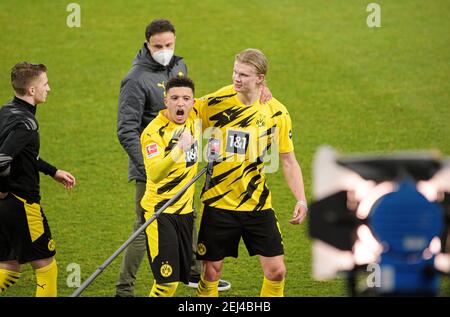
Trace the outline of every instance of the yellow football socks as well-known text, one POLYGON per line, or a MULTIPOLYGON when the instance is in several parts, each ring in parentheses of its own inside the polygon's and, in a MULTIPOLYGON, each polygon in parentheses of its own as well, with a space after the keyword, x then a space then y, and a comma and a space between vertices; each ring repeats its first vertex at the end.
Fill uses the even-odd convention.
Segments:
POLYGON ((201 278, 198 284, 197 292, 197 296, 200 297, 218 297, 218 286, 219 280, 211 282, 206 280, 205 280, 202 275, 201 278))
POLYGON ((57 275, 58 273, 56 261, 54 260, 48 265, 39 269, 35 269, 36 279, 36 297, 57 297, 57 275))
POLYGON ((177 289, 179 283, 177 282, 161 284, 157 284, 155 281, 148 297, 172 297, 174 296, 177 289))
POLYGON ((269 280, 264 277, 263 285, 262 286, 260 296, 263 297, 283 297, 284 295, 284 279, 280 281, 273 281, 269 280))
POLYGON ((7 288, 11 286, 17 282, 21 274, 20 272, 12 271, 4 269, 0 269, 0 293, 4 292, 7 288))

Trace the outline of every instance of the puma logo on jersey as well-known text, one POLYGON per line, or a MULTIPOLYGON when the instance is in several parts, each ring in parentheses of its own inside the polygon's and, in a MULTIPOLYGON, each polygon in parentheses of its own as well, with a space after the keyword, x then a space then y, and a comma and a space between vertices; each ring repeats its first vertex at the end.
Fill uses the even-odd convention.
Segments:
POLYGON ((229 114, 225 112, 223 112, 223 115, 229 120, 227 121, 231 121, 231 114, 229 114))
POLYGON ((163 80, 161 83, 157 83, 157 86, 162 88, 163 89, 163 93, 164 97, 166 97, 165 84, 163 80))

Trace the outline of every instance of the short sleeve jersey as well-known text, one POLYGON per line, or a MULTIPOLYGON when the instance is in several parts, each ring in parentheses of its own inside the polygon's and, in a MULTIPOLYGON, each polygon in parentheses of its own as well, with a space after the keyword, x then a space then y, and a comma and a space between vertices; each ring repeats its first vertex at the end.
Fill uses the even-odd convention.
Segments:
POLYGON ((264 105, 258 101, 250 105, 244 105, 238 98, 232 84, 202 98, 196 100, 194 110, 201 119, 204 138, 210 135, 220 140, 220 156, 214 167, 208 190, 204 190, 201 198, 203 203, 213 207, 227 210, 248 211, 266 210, 271 208, 271 194, 267 186, 265 174, 265 168, 278 169, 279 153, 287 153, 294 150, 292 139, 292 123, 288 112, 283 104, 273 98, 264 105))

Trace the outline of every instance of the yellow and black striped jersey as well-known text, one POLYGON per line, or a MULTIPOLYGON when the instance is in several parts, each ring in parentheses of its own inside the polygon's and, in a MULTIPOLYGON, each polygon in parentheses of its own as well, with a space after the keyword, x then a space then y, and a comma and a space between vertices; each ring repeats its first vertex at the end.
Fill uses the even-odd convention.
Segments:
MULTIPOLYGON (((141 135, 141 143, 143 156, 147 178, 146 191, 141 201, 141 205, 146 211, 155 212, 161 207, 170 199, 185 185, 194 177, 197 171, 199 152, 199 139, 201 131, 200 120, 196 119, 195 111, 191 111, 184 125, 179 125, 172 122, 165 117, 162 110, 158 115, 145 129, 141 135), (185 152, 176 146, 180 135, 186 130, 190 132, 196 140, 189 151, 185 152), (159 179, 154 182, 151 179, 159 179)), ((186 214, 193 211, 193 197, 196 186, 191 186, 184 194, 163 212, 174 214, 186 214)))
POLYGON ((242 103, 238 98, 233 86, 227 86, 196 101, 194 110, 202 120, 202 127, 207 137, 210 133, 221 142, 220 159, 215 163, 209 189, 202 193, 202 202, 213 207, 227 210, 248 211, 265 210, 271 208, 271 194, 266 183, 265 172, 275 172, 278 168, 279 154, 294 151, 292 139, 292 124, 289 114, 284 106, 273 97, 267 104, 262 104, 258 101, 248 106, 242 103))

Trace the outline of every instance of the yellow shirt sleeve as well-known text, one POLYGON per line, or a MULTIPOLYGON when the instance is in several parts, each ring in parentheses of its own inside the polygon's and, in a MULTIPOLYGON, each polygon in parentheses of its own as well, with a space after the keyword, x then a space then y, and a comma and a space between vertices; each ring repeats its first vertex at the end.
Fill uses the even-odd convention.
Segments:
POLYGON ((206 109, 208 102, 207 104, 207 100, 204 96, 200 98, 196 98, 193 110, 198 118, 201 119, 202 125, 202 130, 203 130, 208 127, 208 118, 206 109))
POLYGON ((232 85, 228 85, 212 93, 210 93, 200 98, 195 98, 194 111, 198 117, 202 120, 202 129, 203 131, 210 126, 208 112, 208 104, 210 100, 220 96, 237 94, 232 85))
POLYGON ((279 152, 282 153, 288 153, 293 151, 294 149, 292 138, 292 124, 291 119, 289 114, 285 109, 282 114, 281 116, 280 114, 280 121, 279 128, 280 126, 279 143, 279 152))
POLYGON ((142 151, 147 178, 147 180, 152 182, 157 183, 167 177, 170 171, 172 166, 181 158, 184 153, 182 149, 177 146, 174 147, 171 152, 165 155, 163 146, 160 138, 150 136, 144 131, 141 137, 142 151))

